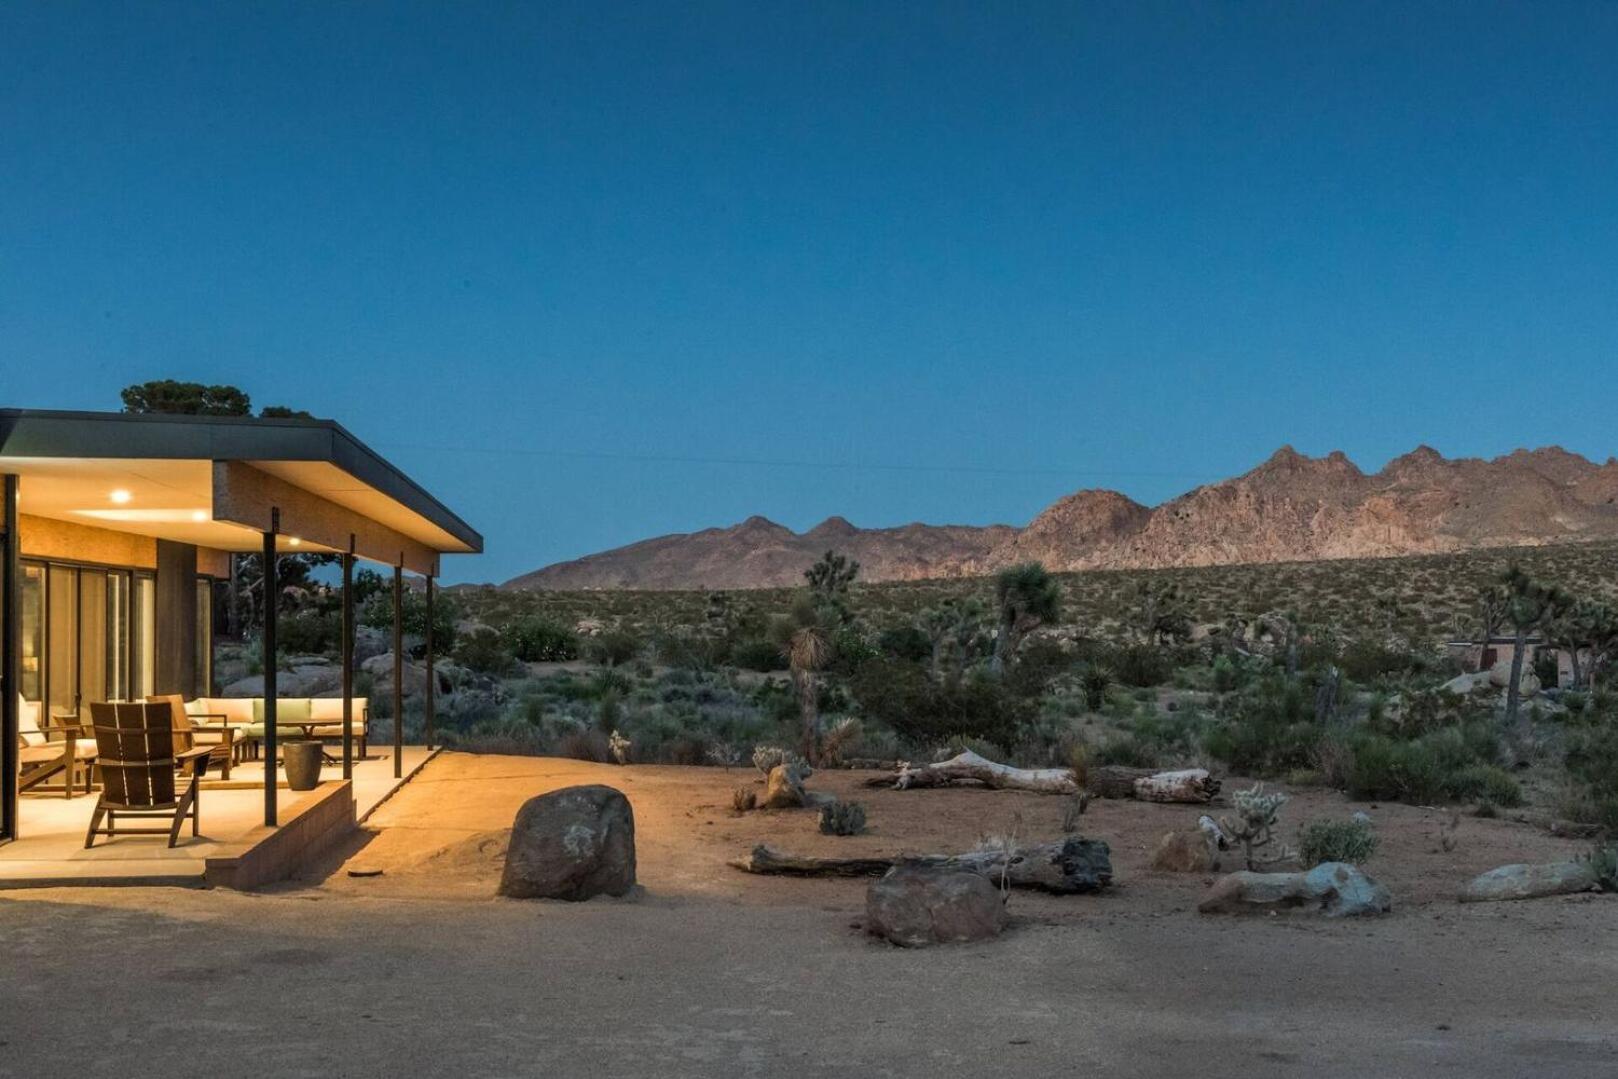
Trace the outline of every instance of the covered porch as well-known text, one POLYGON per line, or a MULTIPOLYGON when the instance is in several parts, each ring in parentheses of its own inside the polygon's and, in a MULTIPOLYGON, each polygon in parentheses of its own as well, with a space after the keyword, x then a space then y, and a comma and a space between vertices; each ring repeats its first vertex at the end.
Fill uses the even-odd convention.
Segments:
POLYGON ((83 879, 178 882, 210 876, 209 865, 260 847, 286 848, 276 830, 306 831, 317 806, 324 825, 351 827, 427 759, 434 739, 434 678, 426 679, 424 746, 403 743, 403 663, 394 662, 392 684, 371 691, 393 719, 367 724, 367 702, 354 695, 354 571, 361 560, 392 569, 393 656, 403 656, 405 574, 424 578, 427 670, 433 670, 432 610, 441 554, 481 551, 481 537, 403 474, 329 420, 0 411, 0 880, 83 879), (105 724, 119 701, 155 703, 120 708, 118 724, 173 725, 175 784, 184 787, 204 745, 214 747, 196 794, 201 828, 195 839, 187 821, 173 848, 160 837, 121 834, 84 843, 98 801, 119 807, 130 795, 103 782, 110 764, 129 771, 105 724), (284 699, 278 692, 279 561, 301 553, 326 555, 341 568, 342 689, 324 700, 284 699), (263 690, 252 700, 216 698, 212 677, 213 593, 237 582, 234 559, 256 558, 257 616, 247 632, 260 644, 263 690), (283 745, 321 739, 326 760, 315 791, 288 788, 283 745))

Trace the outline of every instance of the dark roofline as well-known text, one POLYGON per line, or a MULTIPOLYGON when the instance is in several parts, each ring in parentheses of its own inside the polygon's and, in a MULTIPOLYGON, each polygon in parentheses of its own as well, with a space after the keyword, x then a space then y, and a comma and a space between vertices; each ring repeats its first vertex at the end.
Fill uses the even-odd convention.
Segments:
POLYGON ((330 463, 412 510, 478 553, 483 551, 483 537, 429 492, 334 421, 321 419, 61 411, 0 408, 0 456, 253 461, 306 461, 330 463))

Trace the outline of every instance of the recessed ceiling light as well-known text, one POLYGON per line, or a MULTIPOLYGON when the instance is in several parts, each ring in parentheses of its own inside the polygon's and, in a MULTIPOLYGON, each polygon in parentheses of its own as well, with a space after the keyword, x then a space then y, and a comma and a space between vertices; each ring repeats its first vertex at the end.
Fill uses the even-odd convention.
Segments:
POLYGON ((301 545, 301 539, 297 537, 290 537, 289 542, 290 546, 297 547, 301 545))
POLYGON ((208 515, 206 511, 202 510, 194 510, 191 515, 191 519, 195 522, 206 522, 208 519, 208 515))
POLYGON ((129 503, 132 499, 132 495, 128 490, 122 489, 115 489, 110 494, 110 499, 113 503, 122 505, 129 503))

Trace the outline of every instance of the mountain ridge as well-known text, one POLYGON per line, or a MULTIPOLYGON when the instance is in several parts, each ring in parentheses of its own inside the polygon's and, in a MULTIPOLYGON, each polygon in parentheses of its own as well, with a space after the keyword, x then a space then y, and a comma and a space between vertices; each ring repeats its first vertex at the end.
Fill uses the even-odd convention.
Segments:
POLYGON ((886 528, 862 529, 840 516, 831 516, 801 534, 757 514, 736 525, 657 537, 525 573, 501 586, 510 589, 717 589, 782 587, 801 583, 803 570, 830 547, 861 562, 861 580, 883 581, 983 575, 1019 561, 1039 560, 1052 570, 1114 569, 1300 561, 1439 553, 1482 547, 1529 546, 1584 539, 1618 538, 1618 457, 1599 464, 1555 445, 1514 451, 1492 458, 1448 458, 1424 443, 1368 474, 1339 449, 1313 458, 1286 444, 1246 473, 1190 490, 1151 508, 1110 489, 1077 490, 1044 508, 1025 527, 909 524, 886 528))

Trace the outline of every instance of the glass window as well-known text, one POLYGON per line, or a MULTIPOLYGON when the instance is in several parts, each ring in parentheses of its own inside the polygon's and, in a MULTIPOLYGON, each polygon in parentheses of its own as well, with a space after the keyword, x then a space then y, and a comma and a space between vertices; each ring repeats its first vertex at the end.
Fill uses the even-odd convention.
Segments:
POLYGON ((77 715, 79 701, 78 678, 78 571, 71 567, 50 565, 47 574, 46 617, 47 660, 46 665, 46 681, 49 711, 53 715, 77 715))
POLYGON ((155 584, 153 576, 136 575, 133 580, 133 608, 131 622, 132 648, 132 673, 131 698, 138 699, 154 692, 155 642, 155 584))
POLYGON ((108 574, 103 571, 82 570, 79 574, 79 668, 80 674, 79 705, 87 710, 89 703, 106 701, 118 696, 108 679, 111 662, 108 645, 110 630, 108 619, 109 605, 108 574))
POLYGON ((36 702, 41 701, 44 682, 44 567, 36 565, 24 565, 22 569, 21 596, 22 649, 21 656, 21 692, 25 699, 36 702))

